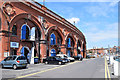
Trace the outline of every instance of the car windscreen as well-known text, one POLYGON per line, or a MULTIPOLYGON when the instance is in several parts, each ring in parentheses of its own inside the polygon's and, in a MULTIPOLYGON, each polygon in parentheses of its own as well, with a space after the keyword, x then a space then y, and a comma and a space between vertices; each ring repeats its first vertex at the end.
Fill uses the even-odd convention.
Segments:
POLYGON ((55 56, 56 60, 63 59, 61 57, 56 57, 55 56))
POLYGON ((19 60, 25 60, 27 59, 23 56, 20 56, 16 59, 19 60))

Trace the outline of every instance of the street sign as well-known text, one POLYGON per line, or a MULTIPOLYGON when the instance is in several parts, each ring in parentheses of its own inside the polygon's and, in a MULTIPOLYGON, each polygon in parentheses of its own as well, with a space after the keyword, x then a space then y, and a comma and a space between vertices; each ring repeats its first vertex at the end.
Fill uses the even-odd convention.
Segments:
POLYGON ((19 43, 17 42, 10 42, 10 47, 13 48, 19 48, 19 43))
POLYGON ((9 52, 4 52, 4 57, 8 57, 9 56, 9 52))

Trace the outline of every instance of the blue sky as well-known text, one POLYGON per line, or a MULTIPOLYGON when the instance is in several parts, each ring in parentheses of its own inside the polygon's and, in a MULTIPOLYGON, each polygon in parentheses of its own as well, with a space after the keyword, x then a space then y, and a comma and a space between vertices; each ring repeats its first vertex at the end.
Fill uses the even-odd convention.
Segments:
POLYGON ((82 31, 86 38, 87 44, 87 49, 89 49, 95 47, 101 48, 102 47, 108 47, 108 44, 110 47, 117 46, 118 44, 118 3, 114 2, 46 2, 45 5, 47 7, 53 11, 66 19, 72 23, 74 22, 72 21, 76 21, 76 25, 79 30, 82 31))

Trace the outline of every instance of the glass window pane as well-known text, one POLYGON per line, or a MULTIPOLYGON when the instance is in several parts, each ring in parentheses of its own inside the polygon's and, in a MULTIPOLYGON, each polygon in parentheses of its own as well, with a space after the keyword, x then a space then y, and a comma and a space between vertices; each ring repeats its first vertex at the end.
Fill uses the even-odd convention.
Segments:
POLYGON ((56 34, 51 34, 50 38, 50 42, 52 43, 49 44, 54 45, 56 44, 55 35, 56 34))
POLYGON ((26 25, 23 25, 21 33, 22 34, 21 39, 26 39, 26 25))

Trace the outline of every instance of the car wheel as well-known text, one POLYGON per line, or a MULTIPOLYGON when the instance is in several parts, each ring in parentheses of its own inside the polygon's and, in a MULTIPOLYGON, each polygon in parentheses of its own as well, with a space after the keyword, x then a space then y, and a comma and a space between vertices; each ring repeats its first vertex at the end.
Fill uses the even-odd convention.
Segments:
POLYGON ((63 64, 61 63, 63 62, 58 62, 59 65, 63 64))
POLYGON ((48 61, 46 61, 45 64, 48 64, 48 61))
POLYGON ((17 66, 15 65, 13 65, 13 69, 16 70, 17 68, 17 66))
POLYGON ((26 67, 23 67, 25 70, 27 66, 24 66, 26 67))

